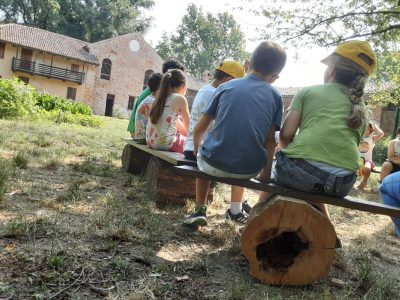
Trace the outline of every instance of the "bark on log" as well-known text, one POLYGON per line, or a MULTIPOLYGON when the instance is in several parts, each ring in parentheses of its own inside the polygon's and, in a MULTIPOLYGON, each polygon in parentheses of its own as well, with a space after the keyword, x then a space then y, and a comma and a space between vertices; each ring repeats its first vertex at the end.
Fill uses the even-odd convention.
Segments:
POLYGON ((269 200, 256 205, 253 209, 241 238, 242 250, 249 263, 251 275, 265 283, 281 285, 306 285, 322 278, 330 271, 335 255, 336 233, 332 224, 321 212, 306 202, 298 199, 280 196, 274 196, 269 200))
MULTIPOLYGON (((178 205, 182 206, 186 205, 188 199, 195 199, 196 191, 196 187, 195 178, 178 175, 174 173, 173 165, 153 156, 149 161, 145 177, 146 179, 146 188, 150 198, 155 199, 158 206, 160 207, 164 207, 168 204, 178 205)), ((211 190, 208 197, 209 204, 213 199, 213 191, 211 190)))
POLYGON ((145 172, 147 168, 149 160, 150 160, 151 156, 151 154, 145 152, 132 146, 128 144, 124 147, 123 152, 121 158, 122 164, 122 168, 127 172, 134 174, 141 174, 145 172))

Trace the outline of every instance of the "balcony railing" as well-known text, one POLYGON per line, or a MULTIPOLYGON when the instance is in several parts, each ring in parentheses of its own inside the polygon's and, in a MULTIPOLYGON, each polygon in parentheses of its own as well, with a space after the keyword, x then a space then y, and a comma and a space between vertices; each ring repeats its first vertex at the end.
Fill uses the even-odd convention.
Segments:
POLYGON ((78 72, 49 65, 38 63, 27 60, 23 60, 13 57, 12 64, 12 71, 18 71, 28 73, 32 75, 38 75, 50 78, 54 78, 66 81, 76 82, 83 85, 85 74, 84 72, 78 72))

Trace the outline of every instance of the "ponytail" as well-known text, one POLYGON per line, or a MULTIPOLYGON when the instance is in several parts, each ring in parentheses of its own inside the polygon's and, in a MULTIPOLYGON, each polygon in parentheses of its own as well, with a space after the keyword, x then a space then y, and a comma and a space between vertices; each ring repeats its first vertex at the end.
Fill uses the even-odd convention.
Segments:
POLYGON ((164 75, 162 79, 160 84, 160 88, 154 101, 151 107, 149 118, 152 124, 156 124, 159 120, 164 110, 166 100, 171 93, 171 90, 178 87, 182 85, 186 85, 186 77, 184 73, 179 69, 171 69, 164 75))
POLYGON ((170 93, 171 88, 170 85, 172 74, 168 72, 163 77, 161 81, 159 90, 153 103, 152 102, 151 110, 149 116, 149 118, 152 124, 156 124, 161 116, 163 112, 165 105, 166 100, 170 93))

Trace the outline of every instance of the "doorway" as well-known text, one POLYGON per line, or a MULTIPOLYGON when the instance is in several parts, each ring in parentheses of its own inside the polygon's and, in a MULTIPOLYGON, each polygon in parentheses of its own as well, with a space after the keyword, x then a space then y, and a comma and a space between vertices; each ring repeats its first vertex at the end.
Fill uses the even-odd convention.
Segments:
POLYGON ((113 115, 113 110, 114 100, 115 96, 110 94, 107 94, 106 102, 105 115, 106 116, 112 117, 113 115))

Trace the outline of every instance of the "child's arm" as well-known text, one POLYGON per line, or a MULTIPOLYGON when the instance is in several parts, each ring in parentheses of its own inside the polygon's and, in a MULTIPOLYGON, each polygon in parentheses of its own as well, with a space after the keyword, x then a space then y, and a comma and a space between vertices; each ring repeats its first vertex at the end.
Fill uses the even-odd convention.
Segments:
POLYGON ((396 156, 395 149, 395 141, 391 141, 388 146, 387 157, 387 161, 394 163, 392 164, 400 165, 400 157, 396 156))
POLYGON ((172 107, 173 111, 177 113, 181 117, 178 120, 176 125, 179 132, 187 137, 188 131, 190 115, 189 113, 188 104, 186 98, 182 96, 178 96, 175 100, 172 107))
POLYGON ((299 127, 301 119, 301 114, 299 111, 295 110, 289 110, 289 111, 285 119, 281 129, 280 131, 279 140, 279 144, 282 148, 286 148, 292 141, 299 127))
POLYGON ((376 133, 372 135, 372 139, 374 143, 378 142, 380 140, 384 137, 384 132, 376 125, 374 125, 374 131, 376 133))
POLYGON ((213 120, 211 116, 205 113, 202 113, 199 119, 194 128, 193 133, 194 151, 194 155, 196 158, 198 150, 198 149, 205 134, 212 121, 213 120))
POLYGON ((273 158, 276 145, 275 136, 275 126, 272 126, 269 132, 264 146, 267 151, 267 160, 266 164, 263 168, 260 173, 257 177, 257 179, 263 182, 267 182, 270 180, 272 165, 273 158))

